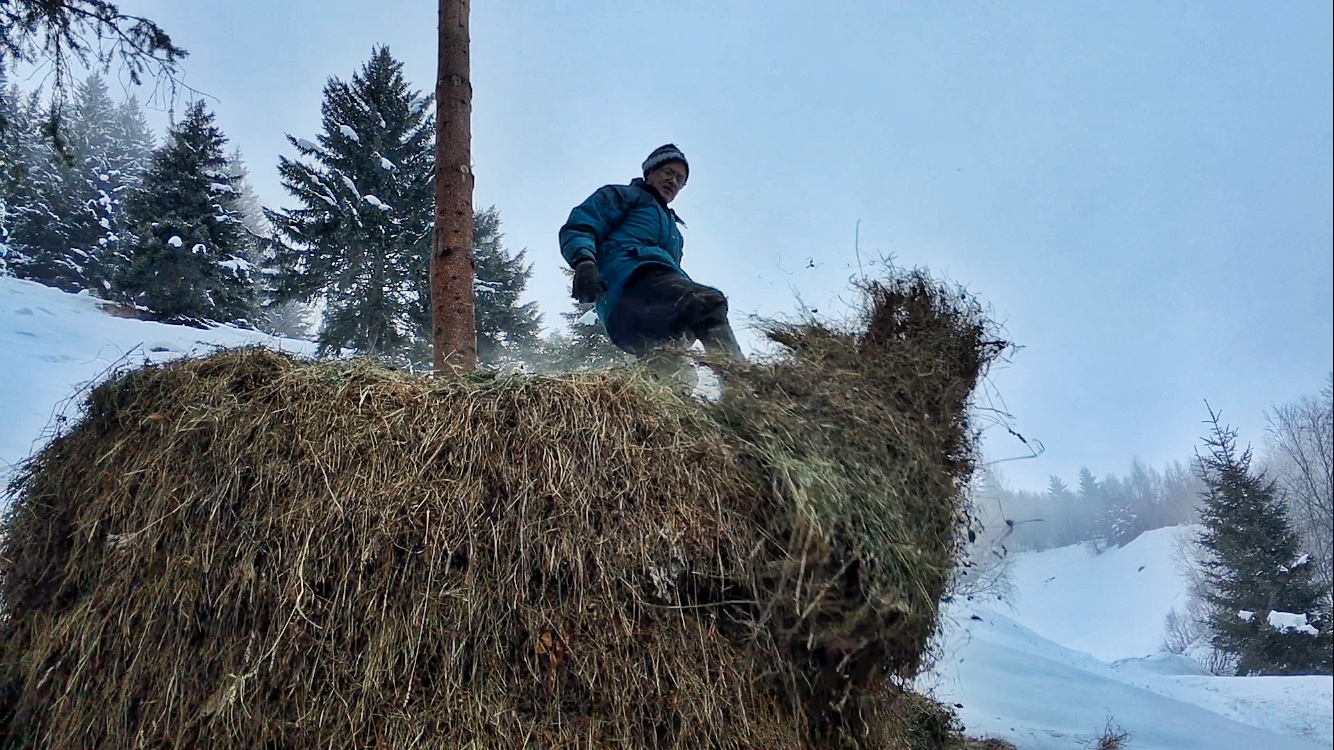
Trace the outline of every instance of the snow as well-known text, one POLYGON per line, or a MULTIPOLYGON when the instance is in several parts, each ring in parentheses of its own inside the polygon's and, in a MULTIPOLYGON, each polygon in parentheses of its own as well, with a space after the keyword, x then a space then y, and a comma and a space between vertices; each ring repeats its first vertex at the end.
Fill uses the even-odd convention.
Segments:
POLYGON ((1249 623, 1253 621, 1255 614, 1253 611, 1243 610, 1239 610, 1237 614, 1239 619, 1244 622, 1249 623))
POLYGON ((577 324, 584 326, 594 326, 598 321, 597 310, 594 308, 587 311, 577 319, 577 324))
POLYGON ((203 254, 207 253, 207 246, 202 243, 196 243, 192 248, 191 252, 194 254, 203 254))
POLYGON ((339 130, 342 135, 355 143, 361 144, 358 136, 352 128, 345 124, 339 124, 339 130))
POLYGON ((297 141, 298 146, 303 149, 313 151, 319 151, 320 147, 316 144, 304 138, 298 138, 297 141))
POLYGON ((242 258, 232 257, 227 260, 218 262, 218 265, 229 270, 235 275, 239 275, 243 273, 249 273, 252 269, 252 264, 242 258))
POLYGON ((1197 532, 1192 526, 1149 531, 1127 545, 1097 554, 1083 545, 1013 556, 1016 592, 1013 611, 972 600, 945 606, 938 663, 918 682, 947 704, 954 704, 970 735, 1003 737, 1025 750, 1079 750, 1091 746, 1110 719, 1132 735, 1131 747, 1159 750, 1306 750, 1334 745, 1334 681, 1328 676, 1292 677, 1222 677, 1211 675, 1194 659, 1160 651, 1166 610, 1185 601, 1186 582, 1176 569, 1173 552, 1180 537, 1197 532))
POLYGON ((184 242, 181 237, 174 235, 168 240, 168 244, 172 247, 176 248, 180 248, 183 246, 184 242))
POLYGON ((260 344, 285 351, 311 355, 315 346, 309 342, 277 338, 255 331, 226 326, 200 329, 112 316, 101 309, 106 303, 86 293, 70 294, 29 281, 0 276, 0 360, 6 364, 0 368, 0 486, 7 485, 9 470, 45 440, 58 415, 76 416, 75 407, 83 389, 112 369, 206 353, 218 348, 260 344))
POLYGON ((392 212, 393 208, 384 203, 376 196, 372 194, 369 194, 362 197, 364 201, 374 207, 386 212, 392 212))
POLYGON ((395 164, 387 158, 381 155, 380 160, 380 164, 383 169, 390 172, 393 172, 397 170, 397 168, 395 164))
POLYGON ((1297 559, 1292 562, 1290 567, 1282 565, 1279 566, 1279 570, 1286 573, 1294 569, 1299 568, 1309 563, 1310 559, 1309 553, 1302 553, 1297 559))
POLYGON ((1307 614, 1288 613, 1274 610, 1269 612, 1267 622, 1270 628, 1281 632, 1294 631, 1318 637, 1319 631, 1308 623, 1307 614))
POLYGON ((1185 610, 1186 594, 1178 576, 1173 556, 1180 530, 1161 529, 1145 533, 1128 545, 1096 554, 1090 546, 1077 545, 1035 553, 1013 554, 1013 575, 1019 594, 1014 604, 1016 618, 1041 636, 1106 661, 1152 655, 1159 651, 1164 638, 1163 623, 1169 609, 1185 610), (1132 622, 1126 619, 1125 612, 1137 613, 1132 622), (1107 622, 1118 622, 1118 628, 1106 628, 1107 622))

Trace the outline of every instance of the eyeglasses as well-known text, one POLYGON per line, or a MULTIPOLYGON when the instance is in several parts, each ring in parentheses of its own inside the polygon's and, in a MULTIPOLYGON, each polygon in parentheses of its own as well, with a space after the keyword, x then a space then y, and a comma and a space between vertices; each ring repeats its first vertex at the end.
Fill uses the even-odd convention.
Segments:
POLYGON ((683 186, 686 182, 688 178, 688 173, 678 168, 672 167, 665 167, 663 173, 664 177, 674 181, 683 186))

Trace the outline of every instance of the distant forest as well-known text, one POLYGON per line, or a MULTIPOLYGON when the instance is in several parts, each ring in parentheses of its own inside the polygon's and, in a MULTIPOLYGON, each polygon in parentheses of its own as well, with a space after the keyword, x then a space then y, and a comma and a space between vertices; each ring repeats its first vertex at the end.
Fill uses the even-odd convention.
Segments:
POLYGON ((1121 547, 1147 530, 1196 522, 1203 483, 1189 465, 1175 460, 1159 471, 1135 457, 1125 475, 1109 474, 1097 479, 1088 468, 1082 468, 1072 484, 1057 476, 1052 476, 1045 492, 1009 488, 999 473, 984 469, 974 488, 974 502, 986 528, 986 538, 1012 552, 1041 550, 1088 541, 1121 547))

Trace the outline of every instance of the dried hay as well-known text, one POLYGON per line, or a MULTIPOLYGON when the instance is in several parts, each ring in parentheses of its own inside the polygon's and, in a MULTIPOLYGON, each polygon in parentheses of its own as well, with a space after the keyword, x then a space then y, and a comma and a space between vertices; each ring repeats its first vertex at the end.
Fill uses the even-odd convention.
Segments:
POLYGON ((1 529, 0 590, 6 612, 0 624, 0 738, 32 748, 698 748, 915 747, 945 721, 893 686, 918 670, 955 553, 974 440, 966 415, 970 390, 1000 349, 973 303, 917 274, 869 287, 865 331, 844 334, 811 324, 770 329, 787 353, 766 365, 726 364, 727 400, 713 408, 685 400, 629 371, 550 378, 481 375, 432 381, 364 363, 308 363, 256 349, 122 374, 92 391, 83 421, 32 459, 13 487, 16 500, 1 529))

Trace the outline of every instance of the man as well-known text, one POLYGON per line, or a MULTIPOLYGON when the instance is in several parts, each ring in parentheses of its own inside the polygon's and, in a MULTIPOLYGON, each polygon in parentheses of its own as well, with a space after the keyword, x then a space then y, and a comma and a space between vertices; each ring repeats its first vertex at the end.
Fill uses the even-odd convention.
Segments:
POLYGON ((579 302, 596 302, 597 313, 614 345, 641 358, 649 358, 673 346, 685 347, 699 339, 707 351, 742 356, 729 323, 727 299, 719 290, 693 282, 680 266, 684 241, 677 225, 685 225, 669 206, 689 179, 689 165, 683 153, 671 143, 654 150, 642 164, 643 178, 636 178, 628 185, 606 185, 573 210, 559 234, 562 254, 574 271, 573 295, 579 302))

